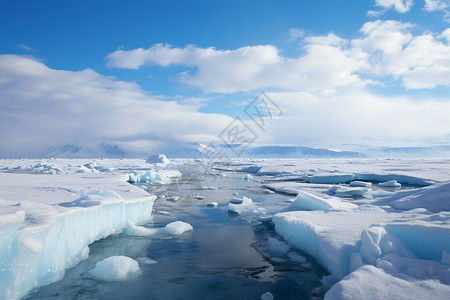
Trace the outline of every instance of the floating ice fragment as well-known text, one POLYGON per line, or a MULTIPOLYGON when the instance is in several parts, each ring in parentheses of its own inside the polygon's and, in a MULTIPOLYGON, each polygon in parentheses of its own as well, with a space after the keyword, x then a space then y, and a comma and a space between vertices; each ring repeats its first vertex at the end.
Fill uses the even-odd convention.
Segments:
POLYGON ((372 183, 371 182, 359 181, 358 180, 350 182, 349 186, 352 187, 372 187, 372 183))
POLYGON ((154 260, 147 257, 141 257, 137 259, 138 263, 142 265, 146 265, 155 264, 158 262, 154 260))
POLYGON ((259 208, 253 203, 252 199, 251 199, 247 197, 243 197, 242 199, 237 198, 233 198, 228 205, 228 210, 236 213, 240 215, 249 215, 254 214, 258 215, 265 214, 266 210, 263 208, 259 208))
POLYGON ((209 207, 214 207, 212 208, 217 207, 218 207, 218 203, 216 202, 211 202, 206 205, 209 207))
POLYGON ((96 278, 105 281, 121 281, 129 279, 129 277, 136 273, 140 271, 138 262, 128 257, 124 256, 111 256, 97 263, 94 269, 90 270, 89 273, 96 278))
POLYGON ((280 241, 278 239, 271 237, 268 241, 269 250, 273 255, 278 256, 284 256, 289 250, 290 249, 286 242, 280 241))
POLYGON ((286 255, 291 259, 291 261, 301 264, 305 264, 306 262, 306 258, 294 252, 290 252, 286 255))
POLYGON ((253 179, 252 175, 248 174, 245 174, 243 177, 244 180, 247 181, 252 181, 253 179))
POLYGON ((165 227, 161 228, 149 228, 135 225, 134 223, 130 222, 128 227, 124 231, 125 234, 133 236, 145 236, 155 238, 164 238, 168 237, 177 236, 184 234, 185 232, 193 230, 193 228, 190 224, 180 221, 176 221, 166 225, 165 227))
POLYGON ((262 295, 261 296, 261 300, 272 300, 274 299, 273 295, 269 292, 267 292, 262 295))
POLYGON ((401 186, 402 185, 395 180, 389 180, 391 181, 383 182, 378 183, 378 186, 381 187, 393 187, 400 188, 401 186))

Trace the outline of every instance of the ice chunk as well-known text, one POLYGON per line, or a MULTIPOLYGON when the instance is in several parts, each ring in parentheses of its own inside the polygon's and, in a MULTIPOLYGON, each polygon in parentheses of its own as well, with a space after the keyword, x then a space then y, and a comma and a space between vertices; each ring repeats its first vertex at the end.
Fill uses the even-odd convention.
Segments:
POLYGON ((111 256, 97 263, 94 269, 90 270, 89 273, 96 278, 105 281, 121 281, 129 279, 133 275, 140 271, 138 262, 128 257, 124 256, 111 256))
POLYGON ((171 164, 172 162, 168 159, 167 158, 164 154, 156 154, 158 155, 153 155, 149 156, 146 160, 146 163, 150 163, 153 164, 157 163, 162 164, 171 164))
POLYGON ((373 211, 350 210, 348 211, 298 211, 278 213, 272 219, 275 225, 275 231, 279 234, 291 245, 315 257, 320 264, 332 274, 335 279, 339 279, 349 274, 350 260, 351 254, 358 251, 361 238, 361 232, 373 224, 394 218, 395 217, 385 213, 373 211))
POLYGON ((345 183, 349 182, 353 180, 354 176, 353 174, 336 174, 332 173, 330 174, 320 174, 308 175, 306 178, 307 181, 311 183, 332 184, 345 183))
POLYGON ((161 238, 178 236, 184 234, 185 232, 192 231, 193 227, 189 224, 181 221, 176 221, 168 224, 162 228, 150 228, 142 226, 138 226, 131 222, 130 222, 128 227, 124 231, 125 234, 135 236, 145 236, 155 238, 161 238))
POLYGON ((192 231, 193 229, 193 227, 189 224, 185 222, 179 221, 168 223, 164 229, 166 234, 173 236, 181 235, 186 232, 188 231, 192 231))
POLYGON ((209 207, 214 207, 212 208, 217 207, 218 207, 218 203, 216 202, 211 202, 206 205, 209 207))
POLYGON ((371 182, 359 181, 358 180, 350 182, 349 186, 352 187, 372 187, 372 183, 371 182))
POLYGON ((343 197, 363 196, 364 196, 369 193, 370 189, 363 187, 351 187, 337 186, 333 186, 330 190, 330 192, 333 192, 336 196, 343 197))
POLYGON ((325 300, 335 300, 344 299, 348 300, 373 299, 378 299, 380 300, 389 299, 447 299, 450 292, 450 286, 442 284, 437 281, 431 280, 404 280, 386 273, 380 269, 370 265, 365 265, 350 274, 331 288, 325 295, 325 300))
POLYGON ((183 176, 180 172, 176 170, 160 170, 156 171, 156 170, 151 169, 144 172, 141 172, 128 174, 128 183, 149 183, 166 184, 170 184, 173 178, 177 178, 183 176))
POLYGON ((274 299, 273 295, 269 292, 267 292, 261 295, 261 300, 272 300, 274 299))
POLYGON ((154 260, 147 257, 141 257, 137 259, 138 263, 142 265, 148 265, 155 264, 158 262, 154 260))
POLYGON ((420 186, 427 186, 433 183, 431 180, 429 180, 408 175, 400 174, 385 174, 363 173, 355 173, 354 180, 366 181, 375 182, 373 181, 379 182, 383 182, 388 181, 395 180, 400 183, 413 185, 420 186))
POLYGON ((425 208, 430 211, 435 212, 446 211, 450 211, 450 182, 433 185, 419 189, 409 190, 405 191, 401 191, 391 197, 389 200, 392 204, 394 208, 398 209, 407 210, 418 208, 425 208))
POLYGON ((402 185, 395 180, 389 180, 391 181, 382 182, 378 183, 378 186, 381 187, 393 187, 400 188, 401 186, 402 185))
POLYGON ((382 269, 387 273, 400 278, 408 280, 412 280, 416 279, 425 280, 427 279, 436 280, 444 284, 450 285, 450 270, 449 266, 435 261, 403 257, 393 254, 387 254, 377 261, 376 266, 382 269))
POLYGON ((245 174, 243 177, 244 180, 247 181, 252 181, 253 179, 252 175, 248 174, 245 174))
POLYGON ((320 210, 327 211, 330 209, 352 209, 357 207, 357 205, 347 202, 342 201, 336 198, 327 196, 323 197, 320 197, 304 191, 299 191, 296 200, 291 204, 291 208, 305 210, 320 210))
POLYGON ((237 198, 233 198, 232 201, 237 202, 238 199, 243 201, 239 201, 242 203, 232 203, 231 200, 228 206, 228 210, 236 213, 240 215, 250 215, 254 214, 258 215, 267 213, 265 212, 267 211, 263 208, 257 207, 253 201, 249 198, 244 196, 242 199, 237 198))
POLYGON ((269 250, 273 255, 278 256, 284 256, 289 250, 290 249, 286 242, 280 241, 278 239, 270 237, 268 241, 269 250))

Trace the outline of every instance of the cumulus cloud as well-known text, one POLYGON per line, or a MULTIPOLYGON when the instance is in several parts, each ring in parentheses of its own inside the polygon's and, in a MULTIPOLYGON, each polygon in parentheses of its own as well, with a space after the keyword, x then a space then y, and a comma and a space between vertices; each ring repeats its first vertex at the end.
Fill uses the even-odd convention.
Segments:
POLYGON ((387 10, 392 9, 400 13, 404 13, 409 11, 415 2, 412 0, 375 0, 375 6, 380 7, 383 9, 379 11, 368 11, 368 15, 373 16, 377 16, 382 14, 386 12, 387 10))
POLYGON ((101 75, 90 69, 76 72, 52 69, 34 59, 13 55, 0 55, 0 138, 2 146, 0 155, 5 156, 20 150, 20 155, 27 155, 43 149, 38 149, 75 140, 86 141, 99 141, 121 140, 125 141, 142 140, 171 143, 176 142, 207 142, 216 137, 218 132, 231 122, 231 118, 223 115, 197 113, 198 103, 181 105, 173 101, 165 101, 148 95, 137 84, 125 82, 101 75))
POLYGON ((443 10, 449 7, 450 4, 448 0, 425 0, 425 4, 424 9, 427 11, 436 11, 443 10))
POLYGON ((360 30, 360 36, 351 40, 344 39, 332 33, 321 36, 307 36, 302 38, 303 52, 297 57, 284 57, 275 46, 269 45, 248 46, 232 50, 220 50, 213 48, 202 48, 191 45, 181 48, 158 44, 147 49, 117 50, 107 56, 107 65, 112 67, 136 69, 148 65, 170 66, 175 65, 186 66, 186 70, 178 75, 178 81, 198 87, 208 93, 228 93, 273 88, 331 94, 338 88, 364 86, 370 83, 382 83, 387 78, 390 84, 392 76, 408 89, 421 89, 450 85, 450 58, 449 29, 439 33, 422 32, 413 24, 390 20, 384 21, 379 20, 365 23, 360 30))
POLYGON ((194 46, 187 46, 183 48, 176 48, 169 45, 158 44, 146 49, 141 48, 127 51, 117 50, 107 56, 107 66, 114 67, 135 69, 147 65, 157 65, 161 66, 178 65, 195 68, 191 71, 187 70, 179 75, 179 81, 196 86, 207 92, 230 93, 240 91, 248 91, 270 87, 298 90, 318 91, 351 85, 364 85, 363 81, 354 73, 366 67, 364 54, 356 49, 349 49, 344 41, 331 33, 327 36, 307 39, 304 49, 305 53, 296 58, 289 58, 282 56, 277 48, 271 45, 261 45, 244 47, 233 50, 218 50, 214 48, 201 48, 194 46))
POLYGON ((414 36, 409 30, 414 26, 408 23, 402 23, 395 21, 379 21, 366 23, 361 29, 363 36, 359 39, 352 40, 352 44, 356 47, 361 47, 363 51, 370 54, 371 62, 374 74, 380 76, 391 75, 400 80, 406 89, 414 89, 433 88, 437 86, 450 86, 450 59, 449 28, 440 34, 425 33, 414 36))

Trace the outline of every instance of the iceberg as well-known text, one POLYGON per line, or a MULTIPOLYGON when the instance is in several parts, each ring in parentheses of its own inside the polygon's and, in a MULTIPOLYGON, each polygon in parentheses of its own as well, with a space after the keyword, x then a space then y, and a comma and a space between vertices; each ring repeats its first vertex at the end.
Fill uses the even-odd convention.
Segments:
POLYGON ((172 162, 168 159, 167 158, 164 154, 158 154, 156 155, 152 155, 150 156, 146 159, 146 163, 153 164, 162 164, 166 165, 167 164, 171 164, 172 162))

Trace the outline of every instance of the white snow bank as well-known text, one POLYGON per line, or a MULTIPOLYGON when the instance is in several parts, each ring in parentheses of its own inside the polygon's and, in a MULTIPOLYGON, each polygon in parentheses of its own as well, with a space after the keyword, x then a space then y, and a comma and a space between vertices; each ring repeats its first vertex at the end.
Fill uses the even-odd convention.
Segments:
POLYGON ((184 234, 185 232, 192 231, 193 227, 189 224, 185 222, 180 221, 176 221, 168 224, 162 228, 149 228, 142 226, 138 226, 131 222, 127 228, 124 231, 125 234, 135 236, 144 236, 156 238, 161 238, 177 236, 184 234))
POLYGON ((0 230, 1 234, 0 249, 0 299, 18 299, 24 296, 31 290, 58 280, 63 277, 66 269, 74 266, 89 255, 88 245, 111 234, 120 232, 128 226, 128 222, 142 223, 150 221, 155 196, 150 196, 144 191, 122 181, 123 177, 97 174, 82 175, 78 174, 12 174, 0 173, 1 196, 5 201, 0 202, 0 230), (97 186, 99 189, 83 189, 90 186, 97 186))
POLYGON ((152 164, 156 163, 163 164, 171 164, 172 162, 168 159, 167 158, 164 154, 156 154, 158 155, 153 155, 149 156, 146 160, 146 163, 150 163, 152 164))
POLYGON ((404 191, 400 191, 386 201, 389 201, 394 208, 404 210, 408 210, 418 208, 424 208, 430 211, 435 212, 446 211, 450 211, 450 181, 445 183, 441 183, 418 189, 404 191))
POLYGON ((332 287, 325 295, 325 300, 334 300, 343 299, 347 300, 374 299, 384 300, 389 299, 395 300, 402 299, 447 299, 450 294, 450 286, 442 284, 434 280, 405 280, 391 275, 378 268, 370 265, 366 265, 353 272, 332 287))
POLYGON ((174 170, 160 170, 156 171, 156 170, 151 169, 143 172, 136 172, 128 174, 128 183, 147 183, 166 184, 170 184, 173 178, 180 178, 182 175, 180 171, 174 170))
POLYGON ((94 269, 90 270, 89 273, 96 278, 105 281, 121 281, 129 279, 133 275, 140 271, 138 262, 128 257, 124 256, 111 256, 97 263, 94 269))
POLYGON ((309 210, 318 210, 327 211, 330 209, 352 209, 357 207, 357 205, 347 202, 342 201, 334 197, 327 196, 323 197, 320 197, 304 191, 299 190, 296 200, 292 203, 290 207, 294 209, 309 210))

